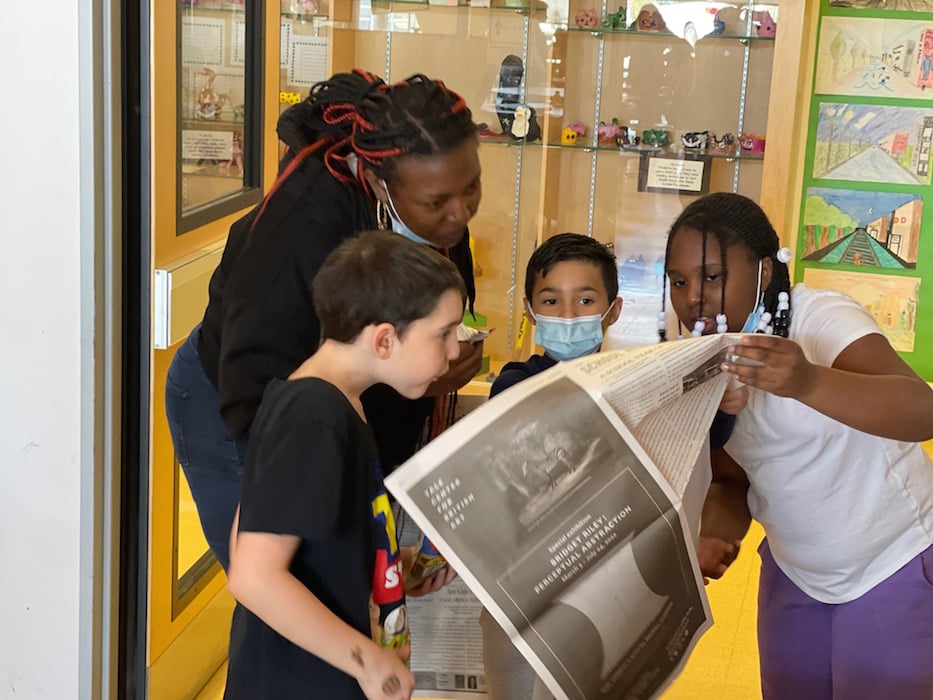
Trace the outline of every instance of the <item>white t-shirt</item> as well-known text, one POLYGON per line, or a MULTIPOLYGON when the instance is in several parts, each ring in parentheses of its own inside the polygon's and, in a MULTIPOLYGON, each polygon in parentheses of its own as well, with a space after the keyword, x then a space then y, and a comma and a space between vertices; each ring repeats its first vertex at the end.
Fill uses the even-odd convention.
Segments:
MULTIPOLYGON (((851 601, 881 582, 933 543, 933 463, 920 444, 884 439, 848 427, 796 401, 751 388, 748 406, 739 414, 733 434, 724 448, 747 473, 751 484, 747 500, 752 514, 764 526, 775 561, 784 573, 806 594, 827 604, 851 601)), ((798 284, 792 291, 790 338, 799 344, 810 363, 830 367, 841 352, 854 341, 880 330, 871 316, 853 299, 837 292, 810 289, 798 284)))

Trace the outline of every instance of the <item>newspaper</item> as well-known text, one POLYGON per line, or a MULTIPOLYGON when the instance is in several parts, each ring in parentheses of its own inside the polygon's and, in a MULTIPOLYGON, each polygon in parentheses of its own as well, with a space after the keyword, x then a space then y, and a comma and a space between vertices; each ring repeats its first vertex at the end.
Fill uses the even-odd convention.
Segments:
POLYGON ((695 552, 699 508, 689 518, 684 501, 697 465, 708 464, 708 431, 729 378, 719 370, 726 348, 738 342, 739 335, 725 334, 602 353, 560 364, 509 389, 463 418, 389 476, 385 485, 443 554, 559 700, 638 699, 656 696, 679 672, 693 646, 712 621, 695 552))

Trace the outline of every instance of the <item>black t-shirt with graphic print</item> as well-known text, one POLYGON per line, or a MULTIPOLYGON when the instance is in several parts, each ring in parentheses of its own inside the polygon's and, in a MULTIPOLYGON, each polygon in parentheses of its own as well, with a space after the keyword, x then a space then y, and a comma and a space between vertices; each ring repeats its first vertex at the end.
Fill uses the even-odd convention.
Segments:
MULTIPOLYGON (((370 431, 338 388, 319 378, 288 380, 273 379, 266 388, 249 443, 242 490, 239 525, 240 532, 248 531, 296 535, 302 540, 290 570, 329 610, 366 636, 371 637, 369 604, 377 562, 387 558, 378 551, 388 542, 387 529, 394 540, 394 526, 386 529, 383 513, 388 507, 378 461, 378 452, 370 431)), ((233 617, 225 700, 324 698, 331 700, 365 699, 356 680, 285 639, 242 605, 237 605, 233 617)), ((396 540, 389 556, 393 560, 398 557, 396 540)), ((397 593, 402 602, 400 581, 397 593)))

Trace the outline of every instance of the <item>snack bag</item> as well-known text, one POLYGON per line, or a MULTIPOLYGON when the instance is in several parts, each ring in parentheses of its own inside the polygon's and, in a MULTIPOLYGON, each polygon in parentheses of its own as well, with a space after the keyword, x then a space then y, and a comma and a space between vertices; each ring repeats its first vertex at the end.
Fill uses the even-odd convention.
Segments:
POLYGON ((419 544, 412 566, 410 574, 411 579, 406 583, 409 587, 415 585, 428 578, 447 566, 447 561, 437 550, 431 542, 428 537, 422 534, 419 544))

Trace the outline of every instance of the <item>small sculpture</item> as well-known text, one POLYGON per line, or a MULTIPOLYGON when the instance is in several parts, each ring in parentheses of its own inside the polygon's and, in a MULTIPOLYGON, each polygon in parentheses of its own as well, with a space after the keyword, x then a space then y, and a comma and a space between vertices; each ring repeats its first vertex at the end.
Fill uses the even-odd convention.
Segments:
POLYGON ((664 128, 645 129, 642 134, 642 143, 649 146, 655 146, 662 147, 667 146, 670 142, 670 138, 671 134, 669 130, 664 128))
POLYGON ((523 61, 520 57, 510 54, 505 57, 500 65, 499 76, 499 85, 495 102, 497 115, 499 120, 503 135, 508 135, 512 133, 512 125, 514 118, 514 112, 519 100, 519 93, 524 71, 523 61))
POLYGON ((707 148, 710 135, 709 131, 706 130, 702 131, 685 132, 681 137, 681 141, 685 149, 705 149, 707 148))
POLYGON ((617 146, 621 148, 630 148, 640 146, 641 140, 637 133, 636 129, 630 126, 621 126, 615 141, 617 146))
POLYGON ((291 0, 291 13, 302 14, 306 13, 309 14, 316 13, 318 10, 318 0, 291 0))
POLYGON ((571 146, 576 145, 578 138, 583 138, 586 134, 586 127, 581 123, 575 122, 570 124, 561 131, 561 144, 571 146))
POLYGON ((606 16, 602 23, 603 27, 609 29, 625 29, 626 25, 626 6, 619 6, 615 12, 606 16))
POLYGON ((765 138, 756 135, 743 133, 739 138, 739 142, 742 153, 749 155, 760 156, 764 154, 765 146, 765 138))
POLYGON ((592 9, 582 9, 577 12, 575 16, 575 22, 576 26, 582 29, 595 29, 599 22, 596 10, 591 8, 592 9))
POLYGON ((530 142, 536 140, 540 137, 540 128, 537 122, 535 109, 529 105, 523 104, 516 107, 513 114, 513 120, 510 133, 513 137, 530 142))
POLYGON ((719 152, 735 152, 736 137, 731 132, 727 132, 718 138, 712 133, 710 139, 712 141, 711 148, 719 152))
POLYGON ((776 36, 776 24, 769 12, 765 10, 762 10, 755 13, 756 32, 758 36, 763 37, 772 38, 776 36))
POLYGON ((639 31, 666 31, 667 28, 663 18, 655 7, 651 5, 647 5, 641 9, 636 19, 633 23, 633 27, 639 31))
POLYGON ((227 171, 234 167, 238 169, 242 174, 243 170, 243 136, 241 131, 234 131, 232 137, 231 156, 229 160, 221 163, 220 167, 227 171))
POLYGON ((219 116, 222 109, 227 100, 227 96, 216 93, 213 87, 214 82, 216 78, 216 72, 208 67, 202 67, 201 74, 207 77, 207 82, 199 92, 196 110, 195 114, 198 118, 208 120, 216 120, 219 116))
POLYGON ((622 128, 617 118, 613 118, 611 124, 606 124, 605 122, 601 122, 597 128, 597 142, 601 144, 615 144, 617 135, 618 137, 622 128))
POLYGON ((714 28, 710 33, 711 36, 718 36, 722 35, 725 31, 725 23, 719 16, 717 11, 713 18, 713 24, 714 28))

